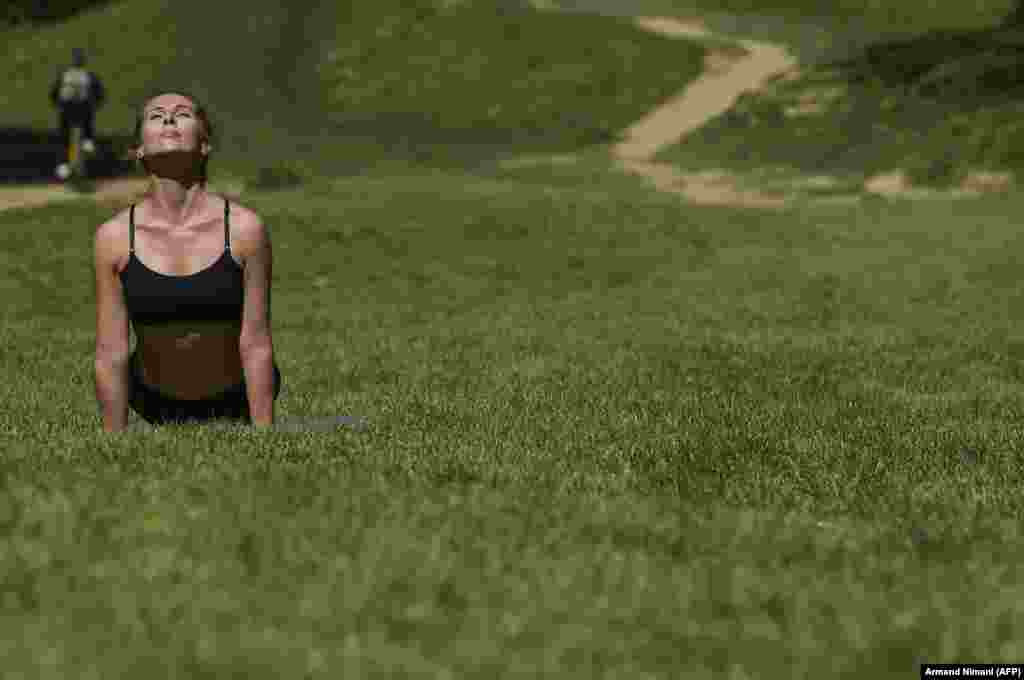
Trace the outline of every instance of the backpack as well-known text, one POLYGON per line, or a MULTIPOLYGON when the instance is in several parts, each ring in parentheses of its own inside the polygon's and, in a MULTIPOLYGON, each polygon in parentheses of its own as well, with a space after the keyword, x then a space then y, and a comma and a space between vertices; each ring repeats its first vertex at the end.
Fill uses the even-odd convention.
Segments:
POLYGON ((92 92, 92 77, 88 71, 78 68, 68 68, 61 76, 58 98, 61 103, 82 103, 90 101, 92 92))

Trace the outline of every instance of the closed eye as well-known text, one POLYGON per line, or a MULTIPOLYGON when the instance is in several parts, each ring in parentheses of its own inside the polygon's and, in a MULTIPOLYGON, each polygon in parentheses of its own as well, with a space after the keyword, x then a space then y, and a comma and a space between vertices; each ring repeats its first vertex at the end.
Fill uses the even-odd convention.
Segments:
MULTIPOLYGON (((157 112, 164 111, 161 109, 155 109, 150 113, 149 118, 151 120, 157 117, 162 114, 157 112)), ((175 115, 191 116, 191 111, 186 109, 182 110, 175 111, 175 115)))

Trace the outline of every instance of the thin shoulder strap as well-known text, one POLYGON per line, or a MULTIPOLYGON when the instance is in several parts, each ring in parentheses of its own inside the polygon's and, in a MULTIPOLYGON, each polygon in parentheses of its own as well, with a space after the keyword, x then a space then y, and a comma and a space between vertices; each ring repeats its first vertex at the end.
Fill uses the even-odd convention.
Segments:
POLYGON ((225 250, 230 254, 229 226, 229 213, 230 211, 228 199, 224 198, 224 218, 225 240, 225 250))
POLYGON ((130 254, 134 253, 134 220, 135 204, 131 204, 130 211, 129 231, 130 239, 130 254))

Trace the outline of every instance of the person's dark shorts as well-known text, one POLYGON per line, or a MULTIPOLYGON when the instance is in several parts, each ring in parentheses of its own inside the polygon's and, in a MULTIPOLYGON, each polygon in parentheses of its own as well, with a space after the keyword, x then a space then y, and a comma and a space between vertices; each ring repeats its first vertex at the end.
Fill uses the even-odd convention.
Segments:
MULTIPOLYGON (((214 420, 229 420, 242 422, 247 424, 251 423, 245 380, 227 389, 217 395, 199 400, 181 400, 165 394, 143 383, 138 363, 137 353, 133 353, 130 360, 130 388, 129 403, 132 409, 147 422, 154 425, 173 423, 202 422, 214 420)), ((274 368, 274 400, 280 393, 282 382, 280 371, 275 361, 274 368)))
POLYGON ((95 133, 94 128, 95 112, 92 107, 86 104, 68 104, 60 107, 59 112, 61 135, 65 146, 70 143, 70 131, 73 126, 78 125, 82 127, 83 138, 93 139, 95 133))

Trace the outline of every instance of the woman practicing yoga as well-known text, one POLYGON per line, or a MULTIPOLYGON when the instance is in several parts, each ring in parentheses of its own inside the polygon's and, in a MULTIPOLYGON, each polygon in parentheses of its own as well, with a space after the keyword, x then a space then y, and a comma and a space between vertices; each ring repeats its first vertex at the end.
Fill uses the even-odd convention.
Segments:
POLYGON ((274 405, 281 388, 281 375, 275 362, 270 321, 272 258, 270 235, 259 216, 251 210, 207 191, 207 170, 213 131, 206 109, 194 97, 171 90, 146 100, 138 116, 135 135, 136 155, 150 176, 153 188, 145 198, 98 227, 95 234, 96 324, 95 389, 106 432, 122 431, 127 425, 129 406, 148 423, 224 420, 270 427, 274 422, 274 405), (133 353, 130 347, 129 323, 134 328, 138 345, 133 353))

